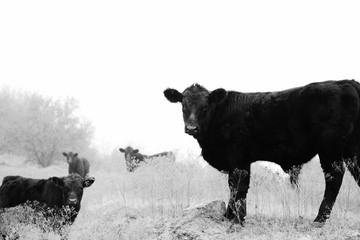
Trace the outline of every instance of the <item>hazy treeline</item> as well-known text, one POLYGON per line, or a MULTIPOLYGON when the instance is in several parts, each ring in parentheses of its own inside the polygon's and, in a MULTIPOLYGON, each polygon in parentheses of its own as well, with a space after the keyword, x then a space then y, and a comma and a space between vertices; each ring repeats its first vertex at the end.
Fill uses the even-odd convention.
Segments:
POLYGON ((78 151, 80 152, 89 150, 94 130, 90 121, 76 115, 79 105, 77 100, 73 98, 68 98, 61 100, 55 100, 49 97, 36 93, 15 91, 8 88, 1 88, 0 93, 0 153, 9 153, 26 156, 29 161, 35 162, 44 167, 51 165, 55 160, 62 159, 59 154, 66 150, 78 151))

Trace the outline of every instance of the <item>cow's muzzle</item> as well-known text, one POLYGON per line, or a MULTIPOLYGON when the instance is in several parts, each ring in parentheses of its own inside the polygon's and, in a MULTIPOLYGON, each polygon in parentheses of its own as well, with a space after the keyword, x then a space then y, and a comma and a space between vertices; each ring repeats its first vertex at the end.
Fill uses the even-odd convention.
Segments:
POLYGON ((76 205, 78 202, 77 198, 69 198, 68 200, 68 204, 71 205, 76 205))
POLYGON ((191 124, 185 126, 185 133, 189 134, 190 135, 195 136, 199 134, 200 132, 200 127, 197 125, 189 125, 191 124))

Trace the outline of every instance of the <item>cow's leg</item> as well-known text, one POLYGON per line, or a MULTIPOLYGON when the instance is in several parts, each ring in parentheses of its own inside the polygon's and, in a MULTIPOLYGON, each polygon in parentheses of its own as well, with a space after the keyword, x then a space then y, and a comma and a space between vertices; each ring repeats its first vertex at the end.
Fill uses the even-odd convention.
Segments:
POLYGON ((323 200, 320 206, 318 214, 314 221, 317 222, 324 222, 328 219, 342 183, 344 172, 344 165, 342 160, 340 154, 332 153, 325 154, 319 154, 320 158, 321 165, 323 169, 325 177, 325 191, 323 200))
POLYGON ((345 158, 346 165, 348 169, 358 185, 360 186, 360 171, 359 160, 357 157, 353 157, 351 158, 345 158))
POLYGON ((250 178, 250 168, 244 170, 235 169, 232 173, 229 173, 229 177, 228 181, 230 190, 230 197, 225 216, 230 220, 236 223, 243 223, 246 215, 246 196, 249 188, 250 178))

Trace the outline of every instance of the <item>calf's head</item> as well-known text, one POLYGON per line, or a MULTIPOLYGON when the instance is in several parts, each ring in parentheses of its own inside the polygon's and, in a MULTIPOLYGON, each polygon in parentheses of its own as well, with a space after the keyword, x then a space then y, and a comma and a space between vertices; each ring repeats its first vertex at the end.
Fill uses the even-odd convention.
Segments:
POLYGON ((77 210, 81 209, 80 208, 80 204, 83 194, 83 189, 87 187, 89 187, 94 183, 95 179, 94 177, 88 177, 84 180, 80 175, 76 173, 73 173, 65 177, 60 178, 56 177, 53 177, 50 179, 57 187, 61 189, 62 197, 62 204, 65 205, 70 205, 68 206, 73 207, 77 210))
POLYGON ((137 149, 133 149, 133 148, 129 146, 124 149, 122 148, 119 148, 119 151, 123 153, 124 153, 126 161, 131 161, 131 160, 135 155, 139 153, 139 150, 137 149))
POLYGON ((69 153, 63 152, 63 154, 66 158, 69 165, 71 165, 75 162, 78 157, 78 153, 68 152, 69 153))
POLYGON ((119 151, 123 153, 124 153, 126 162, 127 170, 131 172, 137 167, 139 163, 142 159, 138 149, 133 149, 133 148, 129 146, 124 149, 123 148, 119 148, 119 151))
POLYGON ((180 102, 182 106, 183 117, 185 126, 185 132, 190 135, 194 136, 196 138, 200 135, 202 131, 205 131, 209 123, 210 114, 213 107, 223 102, 227 95, 227 91, 221 88, 215 90, 210 92, 202 86, 197 84, 195 84, 185 89, 182 94, 175 89, 171 89, 169 88, 164 91, 165 96, 170 102, 175 103, 180 102))

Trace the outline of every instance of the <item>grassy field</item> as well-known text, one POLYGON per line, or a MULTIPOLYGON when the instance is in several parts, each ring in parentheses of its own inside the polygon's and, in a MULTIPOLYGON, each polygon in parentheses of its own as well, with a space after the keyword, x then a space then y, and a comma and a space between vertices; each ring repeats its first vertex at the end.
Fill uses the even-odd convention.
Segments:
MULTIPOLYGON (((228 201, 227 175, 223 174, 208 166, 203 164, 192 154, 178 157, 175 163, 163 159, 159 159, 141 167, 134 173, 126 172, 124 157, 119 153, 92 162, 90 174, 96 178, 95 183, 89 188, 84 190, 81 210, 74 224, 70 227, 63 230, 69 239, 160 239, 156 226, 164 222, 181 217, 187 207, 216 200, 228 201)), ((312 224, 323 196, 324 186, 324 177, 318 159, 314 160, 305 165, 300 176, 300 184, 298 189, 291 188, 289 182, 266 169, 257 163, 252 165, 251 183, 248 195, 248 214, 245 227, 223 232, 217 239, 360 239, 360 198, 360 189, 347 171, 341 189, 329 221, 324 226, 320 228, 312 224)), ((44 230, 43 221, 24 221, 24 212, 21 207, 5 211, 2 215, 2 228, 15 232, 20 239, 60 239, 60 235, 51 231, 44 230)), ((67 167, 65 163, 45 168, 25 164, 23 158, 12 156, 0 156, 0 179, 7 175, 19 175, 36 178, 47 178, 51 176, 63 176, 67 174, 67 167)), ((176 236, 172 239, 193 239, 191 238, 180 238, 176 236)))

